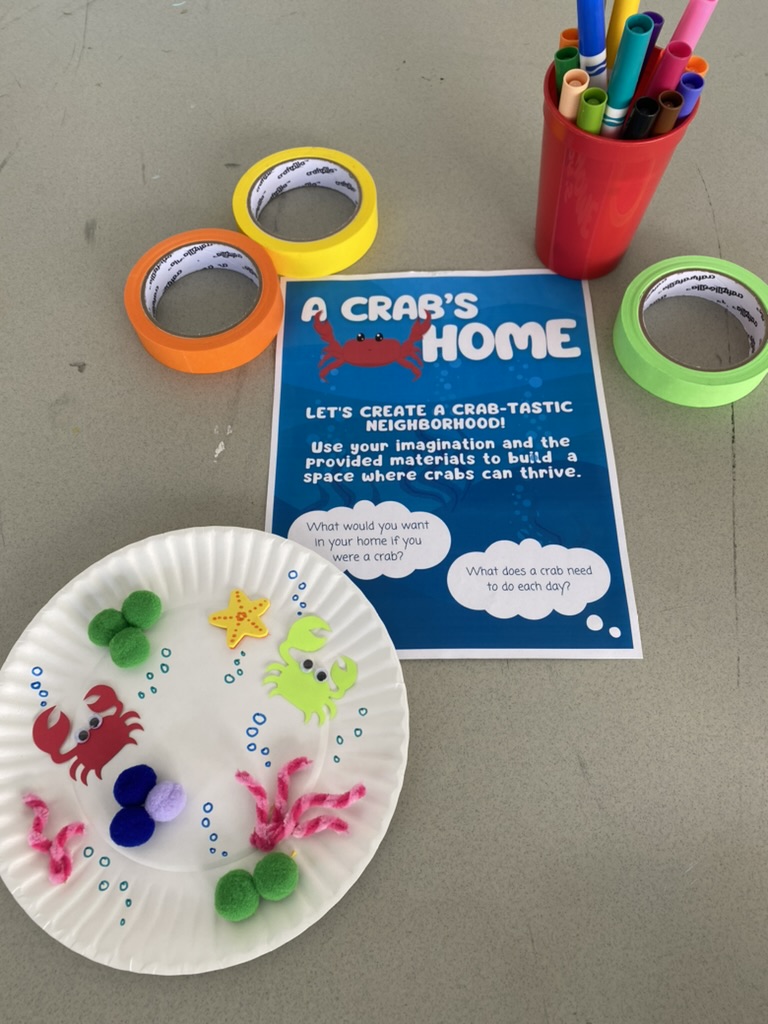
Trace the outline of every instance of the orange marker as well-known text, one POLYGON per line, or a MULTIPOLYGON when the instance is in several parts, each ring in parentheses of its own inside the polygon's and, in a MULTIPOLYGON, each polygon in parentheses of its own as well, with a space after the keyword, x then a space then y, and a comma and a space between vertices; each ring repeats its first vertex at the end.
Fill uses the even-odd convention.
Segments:
POLYGON ((561 31, 560 38, 559 49, 564 49, 562 48, 573 46, 578 48, 578 41, 579 35, 577 26, 571 28, 567 28, 561 31))
POLYGON ((686 66, 686 71, 694 72, 704 77, 705 77, 709 69, 709 63, 703 58, 696 55, 692 55, 686 66))

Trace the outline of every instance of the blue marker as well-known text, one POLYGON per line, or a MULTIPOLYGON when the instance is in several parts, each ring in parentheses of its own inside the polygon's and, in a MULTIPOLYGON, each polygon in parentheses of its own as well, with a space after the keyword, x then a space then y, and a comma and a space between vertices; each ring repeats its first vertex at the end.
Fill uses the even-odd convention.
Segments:
POLYGON ((603 0, 577 0, 577 17, 579 37, 579 52, 581 68, 586 71, 590 78, 590 87, 607 88, 607 61, 605 23, 603 0))
POLYGON ((704 86, 704 78, 696 72, 686 72, 681 77, 677 90, 683 97, 683 102, 678 115, 678 121, 688 116, 692 111, 698 101, 704 86))
POLYGON ((601 130, 603 136, 618 136, 621 132, 622 126, 636 89, 654 26, 653 20, 646 14, 636 14, 628 18, 625 22, 607 91, 608 98, 601 130))

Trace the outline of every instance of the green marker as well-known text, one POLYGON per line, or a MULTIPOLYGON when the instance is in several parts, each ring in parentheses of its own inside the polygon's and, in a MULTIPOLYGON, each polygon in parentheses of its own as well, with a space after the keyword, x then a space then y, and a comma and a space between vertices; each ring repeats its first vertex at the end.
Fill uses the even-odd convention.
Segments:
POLYGON ((554 60, 557 96, 559 97, 561 89, 563 77, 568 70, 574 69, 580 67, 578 49, 574 46, 566 46, 555 52, 554 60))
POLYGON ((590 87, 582 93, 577 118, 577 126, 584 131, 594 134, 600 134, 605 109, 607 102, 607 92, 599 87, 590 87))

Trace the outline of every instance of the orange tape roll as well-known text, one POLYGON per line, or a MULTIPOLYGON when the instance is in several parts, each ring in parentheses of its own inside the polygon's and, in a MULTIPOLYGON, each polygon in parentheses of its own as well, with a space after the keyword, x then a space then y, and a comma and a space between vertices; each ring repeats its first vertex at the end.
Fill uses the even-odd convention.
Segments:
POLYGON ((283 302, 276 271, 269 255, 262 246, 240 233, 223 229, 189 231, 173 236, 156 245, 141 257, 129 273, 124 290, 124 303, 130 321, 143 346, 157 360, 170 368, 190 373, 216 373, 232 369, 247 363, 266 349, 276 336, 282 320, 283 302), (159 302, 169 287, 180 278, 203 269, 218 269, 240 273, 260 287, 258 299, 253 309, 235 325, 219 333, 197 336, 174 335, 160 327, 155 318, 159 302))

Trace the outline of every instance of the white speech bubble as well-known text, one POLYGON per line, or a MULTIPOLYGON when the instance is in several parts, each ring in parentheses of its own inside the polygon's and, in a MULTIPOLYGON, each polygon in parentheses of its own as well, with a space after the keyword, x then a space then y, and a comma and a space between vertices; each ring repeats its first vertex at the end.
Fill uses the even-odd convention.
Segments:
POLYGON ((516 616, 531 620, 543 619, 554 611, 570 616, 582 612, 587 604, 596 601, 606 593, 610 584, 610 571, 605 561, 592 550, 581 548, 566 548, 560 545, 543 545, 529 537, 519 544, 506 540, 494 542, 483 552, 469 552, 456 559, 449 568, 447 578, 448 587, 455 600, 467 608, 484 611, 496 618, 510 618, 516 616))
POLYGON ((443 561, 450 547, 451 537, 449 529, 441 519, 430 513, 413 511, 396 501, 387 501, 377 504, 362 499, 352 507, 341 506, 325 511, 314 511, 303 514, 292 523, 288 533, 290 539, 322 555, 338 567, 359 579, 372 579, 382 576, 402 578, 419 569, 427 569, 443 561))

